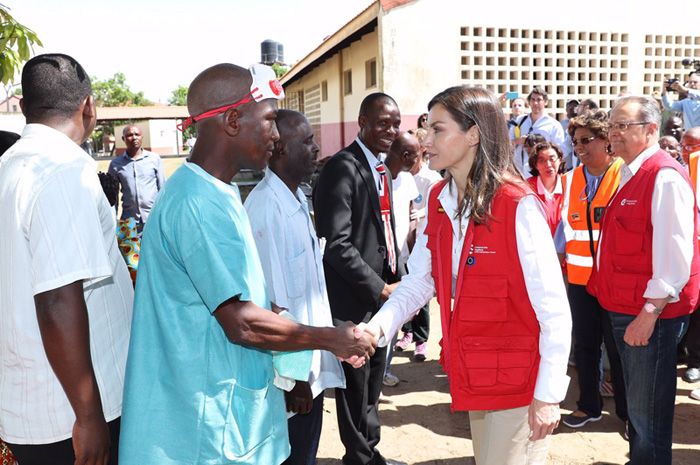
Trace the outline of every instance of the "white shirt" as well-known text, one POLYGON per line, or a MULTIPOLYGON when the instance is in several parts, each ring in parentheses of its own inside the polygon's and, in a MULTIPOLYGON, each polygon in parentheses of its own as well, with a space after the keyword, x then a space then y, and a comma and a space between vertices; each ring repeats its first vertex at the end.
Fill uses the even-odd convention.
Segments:
MULTIPOLYGON (((654 184, 651 206, 651 222, 653 227, 652 244, 652 277, 648 282, 643 297, 649 299, 662 299, 670 297, 669 303, 677 302, 681 291, 689 279, 693 251, 696 246, 694 232, 695 198, 691 187, 674 168, 663 168, 658 171, 654 184)), ((643 163, 659 150, 659 145, 655 144, 640 153, 630 164, 623 163, 621 167, 621 178, 617 196, 622 188, 638 171, 643 163)), ((598 246, 597 263, 599 265, 601 247, 598 246)), ((604 242, 605 232, 601 231, 600 243, 604 242)))
POLYGON ((537 193, 544 196, 548 200, 552 200, 556 194, 563 194, 563 189, 562 185, 561 176, 557 176, 555 186, 553 191, 549 192, 542 182, 541 176, 537 176, 537 182, 536 180, 537 189, 537 193))
MULTIPOLYGON (((530 134, 541 134, 547 141, 563 147, 565 142, 565 136, 561 125, 557 120, 546 114, 542 114, 533 125, 531 115, 522 116, 517 122, 521 122, 520 129, 520 133, 521 137, 525 137, 530 134)), ((526 179, 531 177, 528 161, 528 155, 524 148, 523 144, 520 144, 515 147, 514 154, 514 161, 517 168, 526 179)), ((515 126, 510 126, 509 131, 511 140, 515 139, 515 134, 514 130, 515 126)))
POLYGON ((392 184, 392 203, 395 221, 395 235, 399 252, 399 264, 405 264, 408 259, 409 253, 407 239, 409 231, 411 218, 410 217, 411 203, 419 194, 414 178, 409 172, 400 172, 392 184))
POLYGON ((426 208, 431 186, 442 179, 442 178, 438 172, 429 168, 426 162, 421 163, 421 169, 414 175, 414 179, 418 188, 419 194, 413 201, 413 207, 415 212, 415 216, 419 219, 419 226, 424 222, 425 216, 425 209, 426 208))
MULTIPOLYGON (((322 252, 309 213, 306 198, 301 189, 297 189, 296 196, 271 169, 267 168, 263 180, 251 191, 244 204, 248 214, 254 239, 259 253, 270 299, 275 304, 288 310, 300 324, 318 327, 333 327, 322 262, 322 252)), ((309 381, 314 398, 328 388, 345 387, 345 378, 340 363, 331 352, 316 350, 313 355, 309 381)))
MULTIPOLYGON (((554 403, 564 400, 570 379, 566 374, 571 338, 571 319, 569 306, 559 263, 555 252, 550 230, 547 224, 538 199, 531 195, 523 197, 516 210, 516 242, 527 292, 540 326, 539 350, 541 357, 534 397, 542 401, 554 403)), ((408 262, 409 274, 403 277, 399 285, 368 325, 381 328, 383 334, 394 334, 403 323, 411 319, 417 311, 434 296, 435 286, 431 273, 431 254, 427 246, 427 238, 422 227, 408 262)), ((461 252, 468 223, 467 214, 459 221, 450 213, 453 232, 452 266, 453 284, 453 296, 461 252)), ((457 208, 457 189, 452 181, 437 197, 446 212, 455 212, 457 208)), ((382 338, 381 343, 388 342, 382 338)))
POLYGON ((0 287, 0 436, 12 444, 45 444, 71 438, 75 416, 66 396, 47 359, 39 330, 33 296, 82 280, 89 317, 90 347, 92 363, 100 393, 106 420, 111 421, 121 415, 122 393, 134 294, 128 271, 117 246, 113 213, 98 180, 95 163, 81 148, 60 132, 40 124, 29 124, 25 128, 21 139, 0 158, 0 287))
MULTIPOLYGON (((368 163, 372 174, 374 179, 374 184, 377 189, 378 195, 380 190, 379 185, 380 179, 380 175, 376 168, 377 164, 383 161, 385 154, 380 153, 379 158, 374 155, 362 142, 358 136, 355 140, 363 152, 368 163)), ((389 176, 388 172, 386 175, 389 176)))

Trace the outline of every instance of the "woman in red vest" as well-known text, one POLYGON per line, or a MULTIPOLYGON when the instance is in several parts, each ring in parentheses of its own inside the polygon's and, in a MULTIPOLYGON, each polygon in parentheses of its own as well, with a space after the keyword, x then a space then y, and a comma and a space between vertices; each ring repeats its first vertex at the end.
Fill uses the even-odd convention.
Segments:
POLYGON ((426 226, 419 234, 407 267, 411 270, 367 327, 386 344, 404 322, 408 320, 436 294, 441 309, 442 341, 441 365, 448 375, 453 411, 469 411, 470 427, 477 465, 545 464, 548 436, 558 426, 560 416, 558 405, 564 398, 569 382, 566 372, 570 341, 571 320, 559 263, 541 204, 513 164, 506 122, 497 99, 486 89, 463 86, 450 88, 435 96, 429 104, 429 129, 425 142, 431 170, 447 170, 447 177, 432 188, 428 201, 426 226))
POLYGON ((562 191, 561 175, 564 171, 565 166, 563 162, 563 152, 557 145, 549 142, 544 142, 536 145, 531 152, 528 160, 532 177, 528 178, 528 182, 545 206, 545 212, 547 221, 553 237, 561 217, 562 191))

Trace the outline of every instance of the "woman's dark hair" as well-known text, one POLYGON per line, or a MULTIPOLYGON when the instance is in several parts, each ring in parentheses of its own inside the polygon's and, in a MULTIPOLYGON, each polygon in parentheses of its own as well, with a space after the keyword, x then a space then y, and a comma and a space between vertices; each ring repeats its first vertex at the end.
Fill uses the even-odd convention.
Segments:
POLYGON ((424 113, 420 115, 417 120, 417 129, 423 128, 422 127, 421 123, 424 121, 428 122, 427 121, 428 117, 428 113, 424 113))
POLYGON ((464 132, 476 125, 479 132, 479 142, 476 156, 467 180, 463 199, 458 207, 457 216, 463 215, 469 207, 469 216, 477 223, 484 223, 489 219, 492 200, 498 189, 506 182, 516 183, 523 180, 514 165, 506 120, 498 100, 492 92, 481 87, 455 86, 447 89, 433 97, 428 105, 429 111, 436 105, 441 105, 464 132))
POLYGON ((578 116, 571 119, 566 130, 573 139, 576 129, 581 128, 585 128, 592 132, 595 137, 602 139, 607 139, 609 130, 608 119, 608 113, 603 110, 597 110, 593 111, 588 111, 578 116))
POLYGON ((537 145, 541 143, 546 142, 546 138, 540 134, 533 133, 528 135, 527 136, 523 144, 527 146, 527 147, 532 148, 537 145))
POLYGON ((534 176, 539 176, 539 173, 536 167, 538 159, 539 153, 545 150, 551 149, 555 151, 560 161, 560 164, 558 173, 561 174, 565 172, 565 164, 563 160, 563 152, 561 148, 556 144, 546 141, 545 142, 541 142, 535 145, 529 156, 528 162, 530 169, 530 173, 534 176))

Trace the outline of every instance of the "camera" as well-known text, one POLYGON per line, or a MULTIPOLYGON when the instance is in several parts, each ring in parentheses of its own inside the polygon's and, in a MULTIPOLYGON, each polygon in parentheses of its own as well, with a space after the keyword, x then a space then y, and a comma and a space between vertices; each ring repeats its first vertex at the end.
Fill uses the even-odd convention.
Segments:
POLYGON ((666 87, 666 91, 675 91, 671 87, 672 84, 679 82, 679 79, 677 78, 672 78, 664 81, 666 87))
POLYGON ((694 66, 695 68, 695 72, 700 72, 700 60, 696 59, 695 59, 686 58, 681 61, 682 65, 686 67, 690 66, 694 66))
MULTIPOLYGON (((686 58, 681 60, 681 64, 685 67, 694 67, 694 73, 700 73, 700 60, 696 59, 686 58)), ((664 81, 664 86, 665 84, 666 91, 673 91, 671 85, 680 81, 681 80, 675 77, 664 81)))

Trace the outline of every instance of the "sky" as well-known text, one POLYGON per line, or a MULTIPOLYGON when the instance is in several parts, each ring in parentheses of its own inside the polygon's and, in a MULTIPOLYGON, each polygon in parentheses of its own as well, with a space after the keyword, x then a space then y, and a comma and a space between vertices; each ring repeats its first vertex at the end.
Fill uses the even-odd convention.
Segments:
POLYGON ((117 72, 123 72, 131 89, 144 92, 151 101, 166 103, 172 91, 180 85, 187 86, 198 73, 213 64, 228 62, 246 67, 260 60, 260 43, 268 38, 283 44, 286 62, 291 64, 303 58, 329 36, 370 4, 372 0, 115 0, 0 0, 19 22, 35 31, 43 43, 43 48, 37 47, 34 53, 61 52, 75 57, 91 76, 106 80, 117 72))

